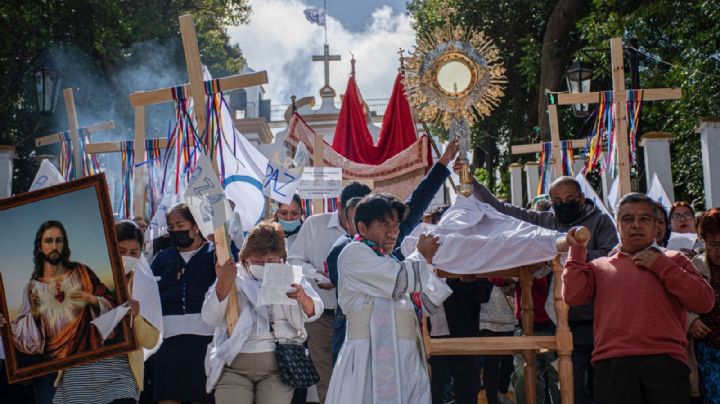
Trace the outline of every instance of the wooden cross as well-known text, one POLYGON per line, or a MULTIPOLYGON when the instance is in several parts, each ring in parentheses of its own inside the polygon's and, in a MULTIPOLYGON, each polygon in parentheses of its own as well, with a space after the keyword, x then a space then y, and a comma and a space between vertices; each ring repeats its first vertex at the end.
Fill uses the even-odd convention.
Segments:
MULTIPOLYGON (((613 102, 615 109, 615 116, 614 123, 616 134, 620 197, 632 191, 630 173, 628 126, 626 109, 627 95, 625 86, 624 71, 623 47, 621 38, 612 38, 610 42, 613 102)), ((558 124, 557 105, 585 104, 600 103, 601 92, 582 92, 580 93, 557 93, 557 104, 548 106, 551 133, 558 131, 558 124)), ((660 88, 656 89, 635 89, 643 92, 642 101, 651 101, 680 99, 682 94, 680 88, 660 88)), ((553 153, 557 149, 559 154, 559 145, 554 145, 553 153)))
POLYGON ((331 55, 329 51, 329 45, 326 43, 324 46, 324 51, 323 55, 312 55, 312 61, 316 62, 320 61, 324 63, 324 74, 325 84, 321 90, 321 94, 323 91, 332 90, 329 83, 330 75, 330 61, 341 61, 341 55, 331 55))
MULTIPOLYGON (((194 110, 196 114, 198 135, 205 131, 206 120, 204 83, 197 38, 191 15, 182 15, 180 19, 181 33, 190 83, 182 85, 185 93, 202 102, 195 102, 194 110)), ((133 165, 143 161, 146 151, 145 141, 146 135, 145 106, 173 101, 172 91, 174 87, 167 87, 154 90, 136 92, 130 95, 130 100, 135 112, 135 132, 133 144, 134 156, 133 165)), ((265 84, 268 82, 266 70, 247 74, 240 74, 218 79, 222 90, 227 91, 265 84)), ((133 210, 134 216, 143 216, 145 207, 145 183, 147 175, 147 167, 143 165, 136 168, 134 176, 133 210)), ((122 142, 105 142, 86 146, 89 153, 110 153, 122 151, 122 142)), ((163 148, 167 147, 167 139, 163 138, 159 140, 159 147, 163 148)), ((195 141, 193 136, 188 139, 192 147, 195 141)))
MULTIPOLYGON (((179 17, 180 29, 188 75, 189 83, 182 85, 184 92, 194 99, 193 111, 195 115, 198 135, 204 133, 206 128, 206 103, 205 84, 196 32, 192 16, 188 14, 179 17)), ((130 101, 135 110, 135 123, 134 158, 144 158, 145 152, 145 106, 173 101, 173 87, 169 87, 147 91, 137 92, 130 95, 130 101)), ((269 81, 265 70, 248 74, 240 74, 217 79, 223 91, 228 91, 265 84, 269 81)), ((144 213, 145 198, 144 185, 146 174, 146 166, 140 166, 135 172, 134 213, 139 216, 144 213)), ((214 231, 217 258, 219 262, 226 262, 230 257, 225 227, 222 226, 214 231)), ((228 333, 231 334, 238 318, 238 309, 234 283, 229 294, 230 299, 226 315, 228 333)), ((98 145, 92 148, 96 152, 120 152, 122 145, 118 142, 98 145)), ((217 161, 213 157, 213 167, 217 173, 217 161)), ((189 137, 190 146, 194 146, 194 137, 189 137)), ((163 139, 160 146, 167 145, 167 141, 163 139)))
MULTIPOLYGON (((80 140, 77 131, 82 130, 89 135, 99 132, 111 130, 115 128, 115 124, 112 120, 99 123, 84 127, 79 127, 76 108, 74 101, 73 88, 65 88, 63 92, 68 122, 69 132, 71 137, 72 145, 74 166, 73 169, 79 179, 82 175, 82 157, 80 151, 80 140)), ((62 142, 64 138, 63 132, 53 133, 53 134, 37 138, 35 142, 36 147, 46 146, 62 142)))

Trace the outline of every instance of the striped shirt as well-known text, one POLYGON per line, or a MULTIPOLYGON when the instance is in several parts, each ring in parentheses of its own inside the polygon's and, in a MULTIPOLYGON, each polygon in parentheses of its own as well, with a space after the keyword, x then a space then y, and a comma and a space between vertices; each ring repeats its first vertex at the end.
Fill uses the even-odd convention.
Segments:
POLYGON ((53 404, 102 404, 109 403, 117 399, 130 398, 138 400, 140 395, 137 385, 131 372, 127 355, 120 355, 77 367, 66 369, 53 399, 53 404))

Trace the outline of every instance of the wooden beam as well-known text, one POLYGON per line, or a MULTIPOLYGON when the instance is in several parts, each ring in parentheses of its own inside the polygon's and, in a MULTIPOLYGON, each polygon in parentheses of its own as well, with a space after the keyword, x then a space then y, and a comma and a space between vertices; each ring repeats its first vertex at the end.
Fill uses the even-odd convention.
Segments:
POLYGON ((549 122, 552 146, 552 162, 556 179, 563 175, 563 168, 561 156, 561 143, 559 129, 557 109, 557 103, 548 105, 549 122))
MULTIPOLYGON (((134 175, 133 206, 133 216, 144 217, 146 195, 145 188, 145 181, 147 177, 147 165, 145 164, 139 167, 135 167, 134 175)), ((145 140, 146 129, 145 110, 145 106, 138 106, 134 108, 135 110, 135 128, 133 164, 138 161, 143 161, 146 153, 145 140)), ((161 147, 167 147, 167 139, 162 139, 161 143, 165 143, 161 147)))
MULTIPOLYGON (((313 167, 324 167, 324 140, 322 135, 317 133, 314 135, 313 148, 313 167)), ((324 209, 324 200, 320 199, 313 199, 313 210, 314 214, 323 213, 324 209)))
POLYGON ((611 54, 613 91, 613 99, 615 106, 615 123, 618 167, 619 183, 619 197, 621 198, 632 191, 631 185, 628 136, 628 132, 626 106, 627 96, 625 89, 623 50, 622 42, 621 38, 612 38, 610 41, 611 54))
POLYGON ((557 350, 557 338, 553 335, 548 336, 511 336, 489 337, 447 338, 431 338, 431 349, 432 355, 444 356, 483 355, 507 355, 529 350, 534 350, 538 351, 547 350, 557 350))
POLYGON ((80 152, 78 130, 78 120, 74 101, 74 97, 72 88, 67 88, 63 91, 70 134, 72 143, 74 164, 75 178, 81 178, 83 174, 82 171, 82 162, 80 152))
MULTIPOLYGON (((122 151, 121 142, 100 142, 96 143, 91 143, 86 145, 86 152, 90 154, 118 153, 122 151)), ((159 140, 159 147, 163 149, 167 147, 167 139, 163 138, 159 140)), ((133 150, 137 153, 134 146, 137 143, 133 142, 133 150)))
MULTIPOLYGON (((261 71, 245 74, 239 74, 218 79, 222 90, 227 91, 259 85, 268 83, 267 71, 261 71)), ((132 106, 149 105, 173 101, 172 92, 173 86, 164 88, 147 91, 141 91, 130 94, 130 101, 132 106)), ((183 84, 185 91, 188 92, 188 84, 183 84)))
MULTIPOLYGON (((522 154, 539 153, 542 149, 542 143, 534 143, 536 144, 515 145, 511 146, 511 154, 522 154)), ((573 149, 580 149, 584 148, 587 144, 587 139, 571 139, 571 145, 573 149)))
MULTIPOLYGON (((46 146, 58 143, 62 141, 62 136, 63 132, 59 132, 48 135, 42 137, 36 138, 35 143, 36 147, 46 146)), ((89 134, 110 130, 114 129, 116 127, 114 121, 110 120, 112 121, 108 121, 84 127, 84 130, 89 134)))
MULTIPOLYGON (((588 104, 595 104, 600 102, 600 96, 601 92, 589 92, 585 93, 557 93, 557 105, 588 104)), ((660 88, 656 89, 642 89, 643 93, 643 101, 652 101, 667 100, 680 99, 682 95, 682 90, 679 88, 660 88)))

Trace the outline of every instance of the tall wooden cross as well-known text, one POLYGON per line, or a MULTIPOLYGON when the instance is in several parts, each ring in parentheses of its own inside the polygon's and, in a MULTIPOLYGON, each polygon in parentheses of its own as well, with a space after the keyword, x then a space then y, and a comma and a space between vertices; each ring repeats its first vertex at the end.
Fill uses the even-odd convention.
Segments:
MULTIPOLYGON (((204 133, 206 128, 206 103, 205 84, 196 32, 192 16, 187 14, 179 17, 180 28, 188 74, 189 83, 183 85, 186 94, 193 98, 194 106, 192 110, 195 114, 198 134, 204 133)), ((130 95, 130 101, 135 110, 135 123, 134 158, 144 158, 145 152, 145 106, 173 101, 173 87, 169 87, 147 91, 137 92, 130 95)), ((223 91, 229 91, 268 83, 267 75, 265 71, 247 74, 240 74, 217 79, 223 91)), ((146 166, 140 166, 135 173, 134 209, 135 215, 144 213, 144 183, 146 176, 146 166)), ((217 259, 221 262, 226 262, 230 257, 225 227, 222 226, 214 231, 217 259)), ((238 318, 238 309, 235 288, 233 283, 229 296, 230 300, 226 314, 228 333, 231 334, 238 318)), ((121 143, 108 143, 96 148, 108 152, 121 152, 121 143)), ((217 160, 213 158, 213 167, 217 174, 217 160)), ((194 137, 189 137, 191 148, 194 144, 194 137)))
POLYGON ((323 87, 321 90, 321 94, 326 91, 332 90, 329 83, 330 77, 330 61, 341 61, 341 55, 331 55, 329 51, 329 46, 326 42, 324 45, 324 51, 323 55, 312 55, 312 61, 317 62, 324 62, 324 78, 325 82, 323 87))
MULTIPOLYGON (((196 33, 191 15, 182 15, 180 19, 181 33, 190 83, 183 85, 185 92, 200 102, 195 102, 195 109, 198 133, 202 134, 205 130, 206 120, 204 84, 202 69, 196 33)), ((130 95, 130 100, 135 112, 135 128, 133 146, 134 164, 142 162, 146 152, 146 133, 145 106, 173 101, 172 93, 174 86, 155 90, 136 92, 130 95)), ((222 90, 227 91, 265 84, 268 82, 266 70, 247 74, 239 74, 218 79, 222 90)), ((134 178, 133 210, 134 216, 143 216, 145 208, 145 184, 147 176, 147 165, 136 167, 134 178)), ((105 142, 86 146, 89 153, 105 153, 122 152, 122 142, 105 142)), ((159 147, 163 148, 167 147, 167 139, 163 138, 159 140, 159 147)), ((190 136, 189 141, 192 147, 195 140, 190 136)))
MULTIPOLYGON (((623 46, 621 38, 612 38, 610 42, 613 102, 615 109, 614 125, 616 133, 619 185, 620 197, 632 191, 630 172, 630 152, 628 136, 628 121, 626 109, 627 97, 625 82, 623 52, 623 46)), ((583 92, 579 93, 557 93, 557 104, 548 106, 551 132, 558 131, 558 124, 557 105, 590 104, 600 102, 601 92, 583 92)), ((680 88, 659 88, 655 89, 635 89, 642 92, 642 101, 674 100, 681 98, 682 93, 680 88)), ((559 155, 559 145, 554 145, 554 153, 556 146, 559 155)))
MULTIPOLYGON (((76 108, 74 100, 73 88, 66 88, 63 91, 69 131, 71 138, 74 164, 73 169, 79 179, 82 175, 82 158, 85 158, 80 153, 80 141, 78 131, 82 130, 89 135, 99 132, 111 130, 115 128, 115 123, 111 120, 83 127, 79 127, 76 108)), ((53 133, 53 134, 37 138, 35 142, 36 147, 46 146, 59 143, 64 141, 64 137, 63 132, 53 133)))

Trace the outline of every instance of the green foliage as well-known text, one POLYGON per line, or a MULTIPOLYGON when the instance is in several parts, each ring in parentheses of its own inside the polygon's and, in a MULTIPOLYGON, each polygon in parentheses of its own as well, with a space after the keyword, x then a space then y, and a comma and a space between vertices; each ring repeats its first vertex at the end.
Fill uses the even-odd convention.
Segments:
POLYGON ((65 115, 60 100, 54 117, 42 117, 36 111, 36 96, 33 73, 43 56, 59 49, 82 58, 84 68, 92 72, 91 76, 112 93, 93 94, 86 83, 65 71, 63 87, 73 87, 80 90, 76 101, 79 110, 91 110, 101 104, 112 104, 117 113, 127 118, 131 113, 128 95, 117 83, 118 70, 133 59, 133 44, 151 41, 175 48, 171 62, 183 71, 185 64, 180 42, 178 15, 192 13, 194 17, 203 61, 215 75, 237 74, 244 64, 240 48, 230 45, 224 28, 226 24, 241 24, 248 20, 250 13, 249 0, 124 0, 83 0, 71 2, 56 0, 43 1, 7 1, 0 3, 0 24, 11 29, 13 33, 0 36, 0 103, 0 143, 15 146, 18 157, 15 161, 16 171, 13 183, 14 193, 26 191, 39 164, 33 159, 35 138, 61 129, 54 121, 65 115))
MULTIPOLYGON (((648 102, 643 105, 641 133, 652 131, 668 131, 675 136, 672 146, 672 164, 676 200, 687 200, 701 208, 704 200, 699 139, 694 129, 702 117, 720 116, 720 52, 720 2, 709 0, 682 2, 667 0, 591 0, 583 17, 569 34, 568 42, 573 49, 590 48, 599 51, 576 52, 575 57, 594 65, 592 91, 612 89, 609 73, 609 38, 621 35, 626 45, 630 38, 636 38, 642 51, 657 56, 673 65, 668 65, 646 56, 640 56, 640 87, 645 88, 680 87, 684 90, 681 101, 648 102)), ((484 31, 501 50, 509 81, 502 103, 491 116, 473 128, 473 142, 490 183, 495 183, 493 178, 496 167, 503 174, 511 161, 525 162, 535 156, 510 156, 510 145, 540 141, 536 110, 539 79, 541 75, 541 52, 547 22, 558 1, 520 0, 413 0, 408 3, 408 11, 416 19, 415 28, 420 32, 428 32, 443 22, 441 15, 446 3, 458 12, 451 18, 453 23, 484 31)), ((559 108, 561 135, 563 139, 587 136, 587 126, 581 130, 582 120, 573 117, 571 107, 559 108)), ((626 54, 626 81, 630 79, 628 59, 626 54)))
MULTIPOLYGON (((650 57, 640 55, 640 84, 642 88, 680 87, 684 90, 681 101, 665 101, 645 103, 643 111, 642 131, 667 131, 674 135, 671 151, 676 200, 686 200, 699 207, 703 206, 704 197, 699 136, 693 130, 703 117, 720 116, 720 58, 717 53, 720 42, 720 4, 716 1, 693 1, 680 3, 667 0, 608 2, 595 0, 593 4, 593 10, 578 26, 584 40, 588 46, 607 47, 607 40, 613 36, 622 35, 624 39, 635 37, 644 52, 657 56, 673 65, 669 66, 650 57)), ((609 64, 608 55, 602 54, 604 63, 609 64)))

